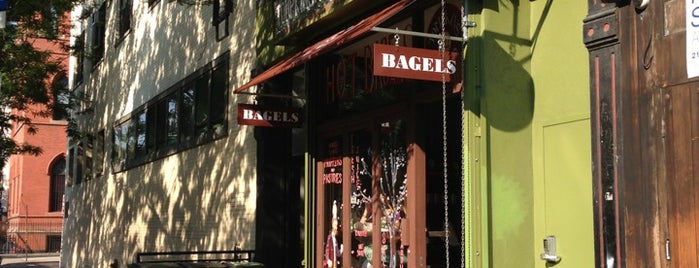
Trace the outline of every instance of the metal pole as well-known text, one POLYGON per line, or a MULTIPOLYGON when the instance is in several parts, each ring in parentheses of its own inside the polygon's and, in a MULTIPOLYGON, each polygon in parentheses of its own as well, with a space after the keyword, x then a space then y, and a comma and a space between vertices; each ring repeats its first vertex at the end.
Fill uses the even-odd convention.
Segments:
MULTIPOLYGON (((442 36, 438 34, 432 34, 420 32, 410 31, 395 29, 376 27, 374 27, 370 30, 377 32, 383 32, 388 33, 408 35, 415 36, 431 38, 440 39, 442 38, 442 36)), ((464 38, 460 37, 448 36, 444 36, 444 38, 449 40, 461 42, 465 42, 466 40, 464 38)))

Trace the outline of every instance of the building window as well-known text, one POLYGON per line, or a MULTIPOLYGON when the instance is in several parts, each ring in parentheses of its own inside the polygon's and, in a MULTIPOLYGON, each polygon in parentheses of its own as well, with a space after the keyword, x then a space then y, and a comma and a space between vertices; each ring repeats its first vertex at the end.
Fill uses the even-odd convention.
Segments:
POLYGON ((81 141, 76 145, 75 156, 75 177, 74 175, 76 185, 82 183, 84 180, 84 165, 85 167, 84 160, 84 145, 82 141, 81 141))
POLYGON ((82 82, 83 78, 83 67, 85 55, 85 30, 75 38, 73 49, 73 54, 76 59, 76 64, 74 68, 74 83, 73 87, 77 86, 82 82))
POLYGON ((233 2, 230 0, 213 0, 213 24, 215 25, 222 22, 227 19, 230 13, 232 13, 233 7, 233 2))
POLYGON ((178 116, 177 109, 178 97, 174 94, 169 94, 165 99, 158 102, 153 107, 156 111, 155 118, 150 120, 156 124, 154 130, 156 132, 151 134, 155 136, 155 147, 161 149, 170 147, 178 143, 178 116))
POLYGON ((118 125, 113 128, 112 135, 112 165, 115 170, 122 170, 125 166, 128 145, 127 144, 128 130, 128 126, 130 123, 130 121, 125 121, 118 125))
POLYGON ((105 154, 104 156, 105 136, 105 130, 100 130, 97 134, 94 143, 94 153, 95 169, 94 167, 95 176, 101 176, 103 172, 104 160, 105 154))
POLYGON ((52 120, 65 120, 68 116, 67 108, 69 104, 68 79, 65 73, 59 73, 54 79, 51 86, 52 88, 53 101, 52 108, 52 120))
POLYGON ((148 7, 151 8, 158 4, 161 1, 159 0, 147 0, 148 4, 148 7))
POLYGON ((103 3, 92 16, 92 33, 91 54, 92 65, 93 67, 102 60, 105 52, 105 34, 106 12, 106 8, 107 4, 103 3))
POLYGON ((85 180, 89 180, 93 178, 93 170, 94 148, 94 140, 93 136, 89 135, 83 139, 80 148, 84 151, 82 152, 83 158, 84 169, 83 177, 85 180))
POLYGON ((60 212, 62 208, 63 197, 65 188, 65 180, 66 162, 65 158, 62 156, 54 161, 50 169, 50 182, 49 189, 50 187, 49 200, 49 212, 60 212))
POLYGON ((119 30, 118 43, 127 34, 130 29, 132 20, 132 11, 133 5, 132 0, 119 0, 119 30))
POLYGON ((229 17, 233 10, 234 4, 232 0, 213 0, 213 19, 212 23, 215 27, 217 40, 221 40, 229 35, 228 23, 229 17))
POLYGON ((70 146, 68 150, 68 156, 67 165, 68 163, 67 170, 67 174, 69 177, 67 184, 67 185, 72 186, 75 180, 75 165, 77 161, 76 160, 76 147, 74 146, 70 146))
POLYGON ((45 24, 44 28, 39 32, 39 35, 45 38, 50 39, 56 39, 59 35, 60 16, 57 13, 56 9, 53 5, 47 10, 42 10, 41 15, 44 20, 45 24))
POLYGON ((135 137, 134 146, 134 154, 135 154, 134 158, 141 158, 145 156, 147 151, 146 142, 146 115, 145 111, 141 111, 143 112, 138 113, 132 121, 132 127, 134 132, 131 136, 135 137))
POLYGON ((61 246, 61 235, 48 235, 46 236, 47 244, 47 252, 60 252, 61 246))
POLYGON ((228 52, 226 54, 165 91, 159 96, 142 107, 137 108, 135 112, 120 121, 113 129, 113 142, 112 161, 115 173, 179 151, 203 144, 224 136, 227 128, 226 123, 227 86, 229 68, 228 63, 228 52))

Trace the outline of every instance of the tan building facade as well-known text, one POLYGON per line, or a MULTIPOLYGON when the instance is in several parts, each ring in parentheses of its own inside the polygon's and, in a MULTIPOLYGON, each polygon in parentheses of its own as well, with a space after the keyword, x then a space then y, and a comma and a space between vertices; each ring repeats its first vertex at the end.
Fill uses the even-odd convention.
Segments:
POLYGON ((120 267, 133 262, 137 253, 147 252, 251 249, 255 247, 256 177, 255 143, 251 128, 238 126, 232 121, 237 97, 227 94, 227 87, 250 75, 254 41, 254 1, 216 1, 204 4, 197 1, 131 1, 124 0, 89 3, 74 12, 74 45, 71 80, 74 93, 83 97, 80 107, 74 114, 81 137, 71 140, 68 152, 69 163, 66 202, 66 219, 61 267, 105 267, 114 263, 120 267))

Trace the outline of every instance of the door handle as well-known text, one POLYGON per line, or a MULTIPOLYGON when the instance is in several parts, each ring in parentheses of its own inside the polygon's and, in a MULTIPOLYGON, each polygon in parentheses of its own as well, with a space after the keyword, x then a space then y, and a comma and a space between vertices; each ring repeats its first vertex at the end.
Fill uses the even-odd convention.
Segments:
POLYGON ((540 258, 548 263, 557 263, 561 261, 561 257, 557 256, 556 249, 556 237, 552 235, 548 235, 543 241, 544 251, 545 252, 540 255, 540 258))

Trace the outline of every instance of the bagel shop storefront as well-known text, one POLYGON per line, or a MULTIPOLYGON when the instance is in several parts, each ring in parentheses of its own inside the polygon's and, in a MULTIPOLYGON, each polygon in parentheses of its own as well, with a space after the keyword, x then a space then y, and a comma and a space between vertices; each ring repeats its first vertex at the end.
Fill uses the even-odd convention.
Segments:
MULTIPOLYGON (((279 35, 273 45, 309 43, 305 46, 285 47, 290 52, 273 60, 247 83, 236 89, 235 93, 250 94, 256 105, 278 111, 301 109, 299 124, 282 126, 277 128, 291 146, 289 158, 304 156, 301 188, 306 211, 303 221, 305 267, 445 267, 447 261, 456 268, 463 259, 464 214, 463 209, 462 120, 463 116, 462 77, 462 14, 460 1, 446 1, 443 9, 440 1, 392 1, 388 3, 356 0, 352 1, 334 1, 337 6, 321 5, 301 5, 293 1, 278 1, 273 8, 277 23, 265 27, 279 35), (295 12, 316 19, 294 20, 283 12, 292 12, 295 8, 320 9, 324 12, 295 12), (443 29, 448 36, 439 36, 443 29)), ((274 115, 259 113, 256 117, 274 122, 274 115)), ((294 118, 285 112, 278 112, 280 118, 294 118)), ((265 52, 260 48, 261 59, 265 52)))

